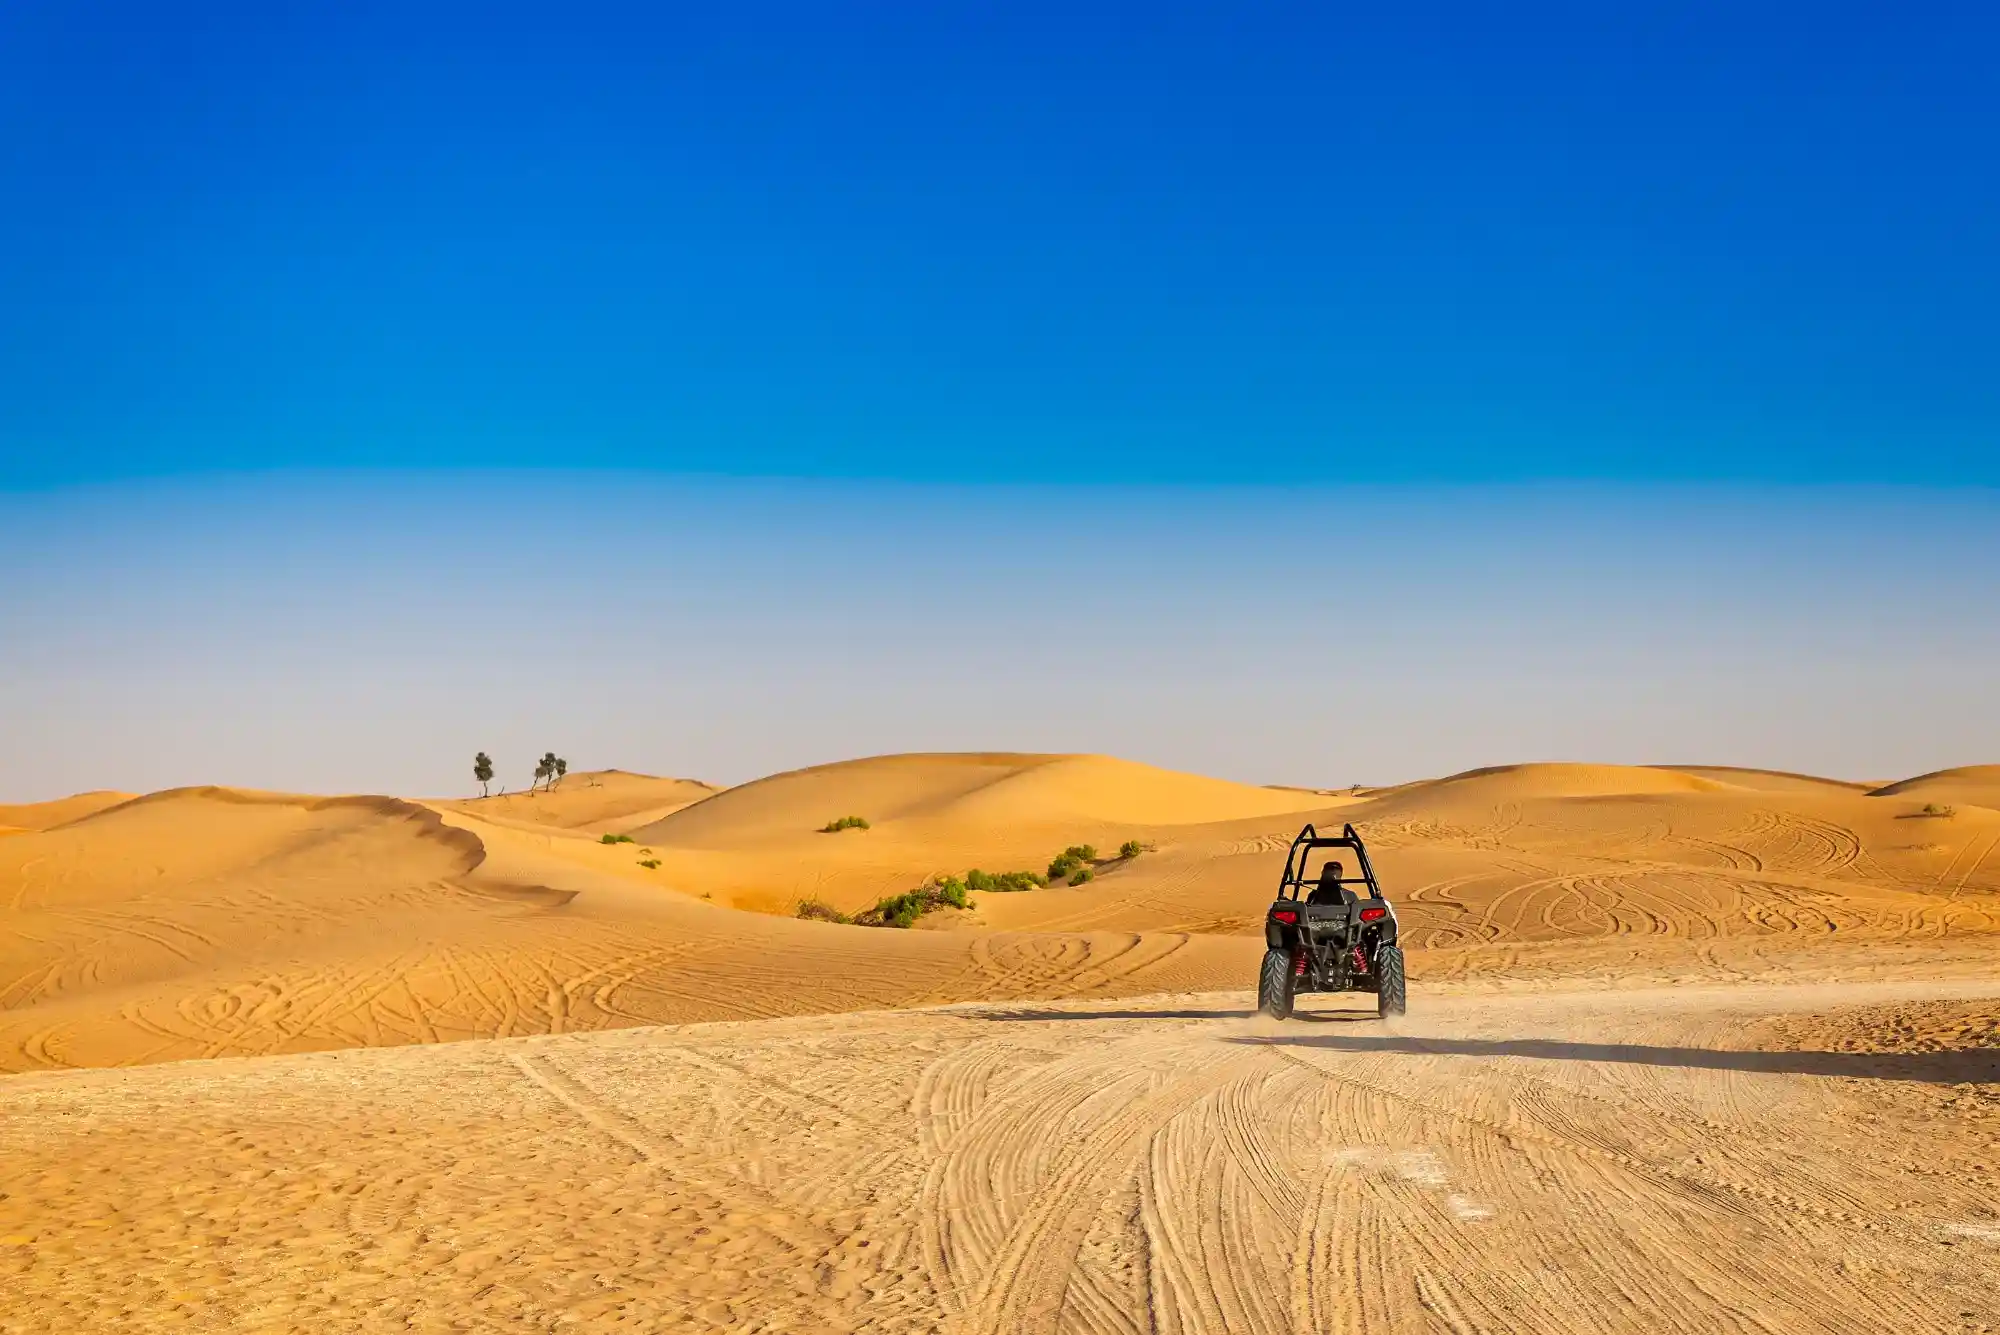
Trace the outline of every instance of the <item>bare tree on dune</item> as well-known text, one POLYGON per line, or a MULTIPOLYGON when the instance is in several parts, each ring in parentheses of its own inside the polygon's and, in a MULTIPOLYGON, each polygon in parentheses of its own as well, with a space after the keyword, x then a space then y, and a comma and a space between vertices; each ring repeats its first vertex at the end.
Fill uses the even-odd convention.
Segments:
POLYGON ((473 769, 474 778, 482 785, 482 798, 488 796, 488 786, 494 775, 493 763, 487 754, 482 751, 476 754, 473 769))

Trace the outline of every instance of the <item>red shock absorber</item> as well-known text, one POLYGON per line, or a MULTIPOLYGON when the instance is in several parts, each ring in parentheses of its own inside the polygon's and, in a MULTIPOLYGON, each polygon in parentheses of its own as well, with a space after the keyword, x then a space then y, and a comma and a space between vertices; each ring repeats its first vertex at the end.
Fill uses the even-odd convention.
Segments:
POLYGON ((1307 960, 1304 951, 1294 953, 1293 960, 1293 970, 1295 977, 1304 977, 1307 971, 1307 960))
POLYGON ((1365 952, 1362 947, 1358 945, 1352 948, 1353 971, 1357 973, 1367 973, 1369 968, 1365 952))

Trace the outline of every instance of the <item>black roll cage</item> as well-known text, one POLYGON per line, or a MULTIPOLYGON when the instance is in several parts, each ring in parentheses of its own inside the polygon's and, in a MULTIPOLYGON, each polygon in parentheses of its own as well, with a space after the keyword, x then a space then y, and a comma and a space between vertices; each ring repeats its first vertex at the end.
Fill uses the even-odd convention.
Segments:
POLYGON ((1278 897, 1295 901, 1301 897, 1301 893, 1320 884, 1317 879, 1308 886, 1303 879, 1307 858, 1313 850, 1323 848, 1343 848, 1354 850, 1361 873, 1361 877, 1342 877, 1338 883, 1342 886, 1365 886, 1370 899, 1381 900, 1383 896, 1361 837, 1351 823, 1345 824, 1339 837, 1320 836, 1313 825, 1308 823, 1292 843, 1278 897))

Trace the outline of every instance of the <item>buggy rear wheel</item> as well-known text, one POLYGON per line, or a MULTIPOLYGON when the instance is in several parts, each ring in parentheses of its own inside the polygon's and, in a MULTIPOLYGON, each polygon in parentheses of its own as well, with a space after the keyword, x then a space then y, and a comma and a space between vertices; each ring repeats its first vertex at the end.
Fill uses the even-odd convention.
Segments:
POLYGON ((1290 953, 1280 950, 1267 950, 1263 958, 1258 981, 1258 1008, 1263 1014, 1279 1019, 1289 1018, 1293 1009, 1295 982, 1295 969, 1290 953))
POLYGON ((1399 946, 1391 944, 1380 947, 1377 959, 1378 983, 1378 1015, 1384 1018, 1394 1015, 1400 1016, 1406 1013, 1406 979, 1404 958, 1399 946))

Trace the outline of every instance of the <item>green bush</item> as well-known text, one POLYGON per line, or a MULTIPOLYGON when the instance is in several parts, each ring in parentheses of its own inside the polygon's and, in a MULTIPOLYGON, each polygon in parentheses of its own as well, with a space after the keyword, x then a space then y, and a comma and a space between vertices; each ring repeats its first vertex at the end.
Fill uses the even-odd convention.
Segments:
POLYGON ((601 835, 600 842, 606 845, 611 845, 635 842, 632 836, 621 834, 608 834, 601 835))
POLYGON ((922 889, 882 899, 872 908, 859 915, 858 921, 867 924, 903 929, 911 927, 918 918, 935 906, 922 889))
POLYGON ((972 891, 992 893, 1008 893, 1040 888, 1047 884, 1046 879, 1031 871, 1022 870, 993 874, 974 868, 966 874, 966 885, 972 891))
POLYGON ((1922 809, 1920 814, 1926 817, 1943 818, 1951 818, 1955 816, 1955 808, 1951 806, 1932 803, 1927 803, 1922 809))
POLYGON ((1144 846, 1137 840, 1128 840, 1121 845, 1119 852, 1119 858, 1126 860, 1134 859, 1146 850, 1144 846))
POLYGON ((871 823, 864 818, 858 816, 848 815, 829 822, 817 832, 828 834, 836 833, 849 829, 868 830, 871 823))
POLYGON ((1086 866, 1077 868, 1069 878, 1069 884, 1075 886, 1083 884, 1093 879, 1095 874, 1092 868, 1086 866))
POLYGON ((911 891, 881 899, 873 907, 855 916, 852 921, 860 925, 908 929, 926 913, 944 907, 967 909, 972 907, 967 886, 956 877, 946 876, 911 891))
POLYGON ((643 868, 650 870, 656 869, 661 865, 660 860, 656 859, 642 859, 636 864, 643 868))
POLYGON ((849 924, 853 922, 852 918, 818 899, 806 899, 799 902, 795 916, 804 919, 844 924, 849 924))
POLYGON ((1049 882, 1065 879, 1078 869, 1096 861, 1097 851, 1091 844, 1071 845, 1052 860, 1047 872, 1049 882))

